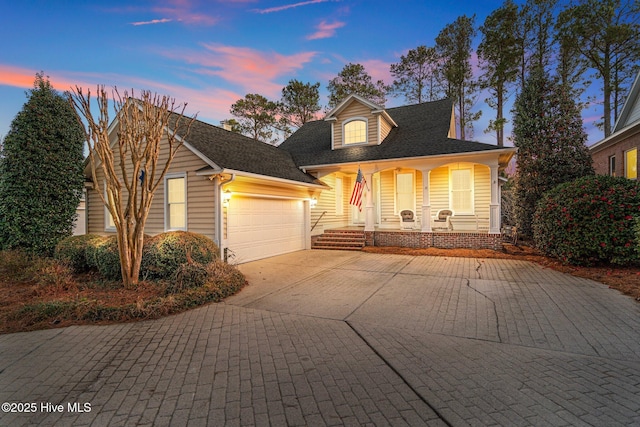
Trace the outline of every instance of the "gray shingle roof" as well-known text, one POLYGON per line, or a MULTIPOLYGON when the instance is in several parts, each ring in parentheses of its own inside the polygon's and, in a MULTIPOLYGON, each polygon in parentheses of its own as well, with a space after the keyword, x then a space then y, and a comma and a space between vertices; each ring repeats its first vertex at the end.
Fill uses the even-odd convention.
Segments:
POLYGON ((301 171, 297 166, 288 152, 279 148, 247 137, 195 119, 185 141, 213 163, 221 168, 295 181, 308 184, 320 184, 314 177, 301 171))
POLYGON ((370 146, 357 146, 333 150, 331 148, 331 124, 323 120, 308 122, 278 147, 289 152, 298 166, 308 166, 406 158, 485 151, 499 149, 498 146, 476 142, 453 139, 447 137, 450 125, 452 106, 450 99, 432 102, 386 109, 398 126, 392 130, 380 145, 370 146))

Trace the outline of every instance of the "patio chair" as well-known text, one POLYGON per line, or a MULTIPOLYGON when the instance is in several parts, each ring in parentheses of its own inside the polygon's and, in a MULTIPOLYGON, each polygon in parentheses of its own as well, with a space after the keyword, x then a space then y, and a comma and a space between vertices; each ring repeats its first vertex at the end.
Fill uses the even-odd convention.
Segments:
POLYGON ((450 219, 454 214, 453 210, 449 209, 440 209, 437 213, 433 221, 434 223, 433 229, 437 229, 452 230, 452 227, 450 219))
POLYGON ((411 210, 407 209, 400 211, 400 215, 401 229, 411 229, 415 228, 415 213, 411 210))

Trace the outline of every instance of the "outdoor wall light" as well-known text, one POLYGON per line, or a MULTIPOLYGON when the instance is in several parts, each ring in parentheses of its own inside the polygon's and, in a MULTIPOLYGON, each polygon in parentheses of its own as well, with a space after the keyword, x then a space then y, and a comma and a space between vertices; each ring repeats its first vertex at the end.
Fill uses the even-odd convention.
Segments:
POLYGON ((228 207, 230 201, 232 196, 232 194, 230 190, 227 190, 223 192, 223 205, 226 207, 228 207))
POLYGON ((311 199, 310 200, 310 206, 311 208, 315 208, 316 207, 318 202, 316 198, 315 197, 311 199))

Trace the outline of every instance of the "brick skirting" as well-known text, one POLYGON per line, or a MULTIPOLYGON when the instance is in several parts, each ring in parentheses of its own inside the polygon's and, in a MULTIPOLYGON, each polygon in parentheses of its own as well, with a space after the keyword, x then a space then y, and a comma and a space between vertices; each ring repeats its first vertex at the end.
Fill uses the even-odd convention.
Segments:
POLYGON ((452 249, 454 248, 485 249, 502 250, 502 239, 501 234, 494 234, 474 232, 429 232, 407 231, 367 231, 365 234, 365 244, 368 246, 391 246, 417 248, 427 248, 431 247, 452 249))

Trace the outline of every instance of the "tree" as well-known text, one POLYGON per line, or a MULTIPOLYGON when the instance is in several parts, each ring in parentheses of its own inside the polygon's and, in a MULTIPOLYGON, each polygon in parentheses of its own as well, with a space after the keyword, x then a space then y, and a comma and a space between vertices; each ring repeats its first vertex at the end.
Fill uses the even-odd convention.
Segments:
POLYGON ((144 229, 155 192, 162 183, 173 159, 187 137, 195 117, 189 119, 183 115, 186 105, 175 107, 175 100, 166 96, 161 96, 143 90, 139 99, 135 99, 133 91, 130 96, 126 90, 122 96, 115 88, 112 95, 117 122, 117 141, 111 143, 109 131, 110 123, 108 109, 109 98, 104 86, 98 86, 96 100, 99 110, 96 117, 91 111, 92 102, 90 90, 86 94, 77 86, 69 98, 69 103, 75 107, 78 123, 82 123, 88 145, 88 158, 94 188, 111 215, 115 224, 122 276, 125 286, 133 286, 138 283, 144 242, 144 229), (105 182, 98 179, 98 169, 103 174, 105 182), (163 150, 162 161, 160 155, 163 150))
POLYGON ((282 130, 285 126, 275 118, 279 110, 279 104, 269 100, 263 96, 258 94, 247 94, 244 98, 237 101, 231 106, 231 114, 238 118, 239 128, 242 133, 256 140, 269 143, 272 142, 274 129, 278 129, 282 130))
POLYGON ((472 123, 480 117, 481 112, 472 113, 471 108, 475 99, 475 90, 477 85, 473 78, 470 60, 472 51, 471 40, 477 34, 474 25, 475 16, 469 17, 462 15, 453 23, 446 26, 436 37, 436 49, 442 60, 442 74, 447 83, 446 92, 447 96, 454 100, 457 109, 461 139, 465 139, 467 130, 472 129, 472 123))
POLYGON ((531 226, 537 203, 545 192, 550 190, 559 184, 587 175, 593 174, 592 161, 588 150, 585 145, 587 139, 579 109, 566 86, 551 79, 548 74, 541 69, 533 70, 523 90, 518 96, 514 104, 514 126, 513 130, 514 144, 518 149, 516 186, 517 208, 516 214, 518 230, 525 235, 531 236, 532 230, 531 226))
POLYGON ((23 108, 12 121, 10 130, 4 139, 2 152, 0 156, 0 247, 4 249, 18 248, 39 255, 52 255, 55 245, 63 238, 71 235, 77 207, 84 187, 83 164, 83 133, 75 118, 73 110, 62 95, 58 94, 44 75, 37 73, 33 88, 27 94, 28 99, 23 108))
POLYGON ((504 127, 506 120, 503 113, 505 100, 508 88, 517 78, 519 61, 521 57, 521 48, 522 44, 518 37, 518 8, 511 0, 507 0, 502 7, 491 13, 480 28, 482 35, 482 40, 478 48, 478 56, 484 73, 481 79, 481 88, 488 89, 491 95, 486 101, 490 106, 496 109, 496 119, 490 121, 489 130, 496 131, 497 146, 504 146, 504 127))
POLYGON ((332 108, 336 106, 349 95, 354 94, 358 95, 378 105, 383 106, 386 102, 386 95, 388 88, 381 79, 374 83, 371 76, 367 73, 364 67, 360 64, 348 63, 341 71, 338 76, 331 80, 327 88, 329 91, 329 107, 332 108))
POLYGON ((622 94, 625 90, 625 85, 632 79, 636 72, 640 55, 640 4, 634 0, 581 0, 578 4, 568 8, 560 14, 558 27, 562 37, 571 40, 576 48, 596 72, 595 76, 601 80, 601 88, 603 95, 603 122, 601 123, 605 138, 611 134, 612 127, 623 104, 622 94))
POLYGON ((439 58, 434 47, 427 47, 423 45, 409 51, 406 55, 401 56, 399 63, 391 64, 390 69, 391 74, 395 79, 392 85, 392 91, 397 95, 404 95, 405 99, 408 103, 419 103, 436 100, 442 91, 438 76, 439 62, 439 58))
POLYGON ((293 79, 282 90, 282 96, 280 104, 281 113, 286 119, 287 123, 298 128, 305 124, 306 122, 314 119, 317 113, 321 108, 319 102, 319 90, 320 82, 314 84, 306 83, 293 79))

